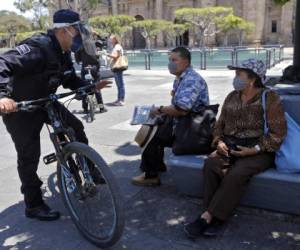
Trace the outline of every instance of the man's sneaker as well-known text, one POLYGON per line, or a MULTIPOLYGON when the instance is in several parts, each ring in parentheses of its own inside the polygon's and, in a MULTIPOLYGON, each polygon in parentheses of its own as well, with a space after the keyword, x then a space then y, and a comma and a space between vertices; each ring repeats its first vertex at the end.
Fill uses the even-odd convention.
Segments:
POLYGON ((41 205, 41 206, 33 208, 26 208, 25 211, 25 215, 27 218, 31 218, 43 221, 52 221, 56 220, 60 218, 60 213, 57 211, 52 210, 48 205, 45 204, 41 205))
POLYGON ((201 236, 205 230, 209 227, 209 225, 206 221, 206 220, 200 217, 198 217, 195 221, 188 224, 184 226, 184 231, 188 238, 194 239, 201 236))
POLYGON ((213 237, 215 237, 221 234, 223 230, 224 226, 224 222, 216 218, 213 218, 212 222, 209 225, 209 226, 203 233, 204 236, 213 237))
POLYGON ((137 176, 132 178, 132 184, 142 186, 159 186, 160 184, 160 180, 159 176, 151 178, 147 178, 146 179, 145 174, 141 174, 143 175, 137 176))

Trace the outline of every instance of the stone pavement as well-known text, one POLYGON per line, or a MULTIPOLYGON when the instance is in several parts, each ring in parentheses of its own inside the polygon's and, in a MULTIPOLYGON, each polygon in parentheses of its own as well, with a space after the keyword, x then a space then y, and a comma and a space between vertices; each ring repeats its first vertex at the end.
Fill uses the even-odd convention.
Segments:
MULTIPOLYGON (((79 118, 83 120, 91 144, 106 160, 116 176, 126 201, 126 226, 121 240, 114 246, 109 249, 116 250, 122 249, 139 250, 159 250, 218 249, 222 250, 257 249, 276 249, 281 250, 300 249, 300 217, 275 213, 251 208, 240 207, 226 226, 222 235, 214 239, 201 238, 195 241, 188 240, 183 233, 183 224, 195 218, 201 212, 201 200, 181 195, 177 192, 172 179, 172 170, 162 175, 162 186, 154 188, 135 187, 130 184, 130 177, 139 174, 140 150, 132 141, 138 127, 133 127, 128 124, 135 104, 168 104, 170 99, 169 94, 173 78, 167 71, 142 71, 127 70, 125 76, 127 98, 125 107, 114 107, 107 105, 109 112, 96 115, 96 120, 92 123, 85 123, 83 115, 78 114, 79 118)), ((80 236, 63 206, 56 185, 55 165, 45 166, 40 162, 39 172, 44 184, 43 188, 47 202, 54 208, 58 209, 64 214, 61 220, 49 223, 26 219, 24 215, 24 205, 19 190, 20 184, 16 169, 16 154, 10 138, 1 121, 0 129, 0 249, 88 249, 97 249, 80 236)), ((201 71, 208 84, 212 103, 222 103, 225 96, 232 88, 231 83, 234 73, 230 71, 201 71)), ((54 151, 44 128, 41 138, 42 155, 54 151)), ((104 101, 108 104, 116 99, 116 87, 103 90, 104 101)), ((69 107, 72 112, 80 109, 80 102, 74 101, 69 107)), ((272 75, 280 74, 282 68, 278 67, 271 72, 272 75)))

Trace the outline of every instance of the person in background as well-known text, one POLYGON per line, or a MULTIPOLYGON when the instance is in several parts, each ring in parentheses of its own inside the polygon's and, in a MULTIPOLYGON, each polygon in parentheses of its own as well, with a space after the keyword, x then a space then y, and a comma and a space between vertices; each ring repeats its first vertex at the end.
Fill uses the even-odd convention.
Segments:
MULTIPOLYGON (((125 104, 125 89, 123 75, 123 71, 119 70, 121 71, 116 71, 114 72, 114 76, 118 91, 117 99, 114 103, 113 101, 113 105, 118 106, 124 106, 125 104)), ((122 47, 117 36, 113 35, 111 36, 110 37, 110 41, 113 47, 113 49, 111 54, 107 54, 108 57, 112 59, 112 63, 116 62, 116 61, 124 52, 122 47)))

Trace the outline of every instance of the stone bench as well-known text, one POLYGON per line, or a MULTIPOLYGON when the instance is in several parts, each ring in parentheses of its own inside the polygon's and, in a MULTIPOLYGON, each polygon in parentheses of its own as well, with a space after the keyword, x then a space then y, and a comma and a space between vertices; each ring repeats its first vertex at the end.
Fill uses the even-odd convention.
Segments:
MULTIPOLYGON (((241 202, 242 205, 250 206, 260 208, 281 212, 300 215, 300 174, 288 174, 280 173, 275 169, 268 169, 268 170, 253 177, 250 182, 246 192, 241 202)), ((179 156, 171 155, 166 161, 167 166, 170 168, 176 186, 179 192, 191 196, 202 197, 203 191, 203 172, 202 170, 206 156, 201 156, 189 155, 179 156)))

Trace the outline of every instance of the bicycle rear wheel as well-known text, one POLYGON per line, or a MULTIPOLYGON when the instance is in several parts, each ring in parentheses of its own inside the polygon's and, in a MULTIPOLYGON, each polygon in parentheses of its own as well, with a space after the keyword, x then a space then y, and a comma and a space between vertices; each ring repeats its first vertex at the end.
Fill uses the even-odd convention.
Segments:
POLYGON ((63 148, 64 163, 58 164, 57 172, 59 185, 63 200, 70 213, 71 217, 78 229, 85 238, 94 244, 102 248, 111 246, 117 242, 121 236, 124 226, 124 218, 123 201, 120 190, 114 177, 110 169, 100 155, 93 149, 87 145, 77 142, 72 142, 63 148), (95 177, 97 174, 101 176, 104 183, 100 184, 96 184, 95 177), (88 170, 92 167, 94 167, 93 175, 86 172, 92 172, 88 170))

